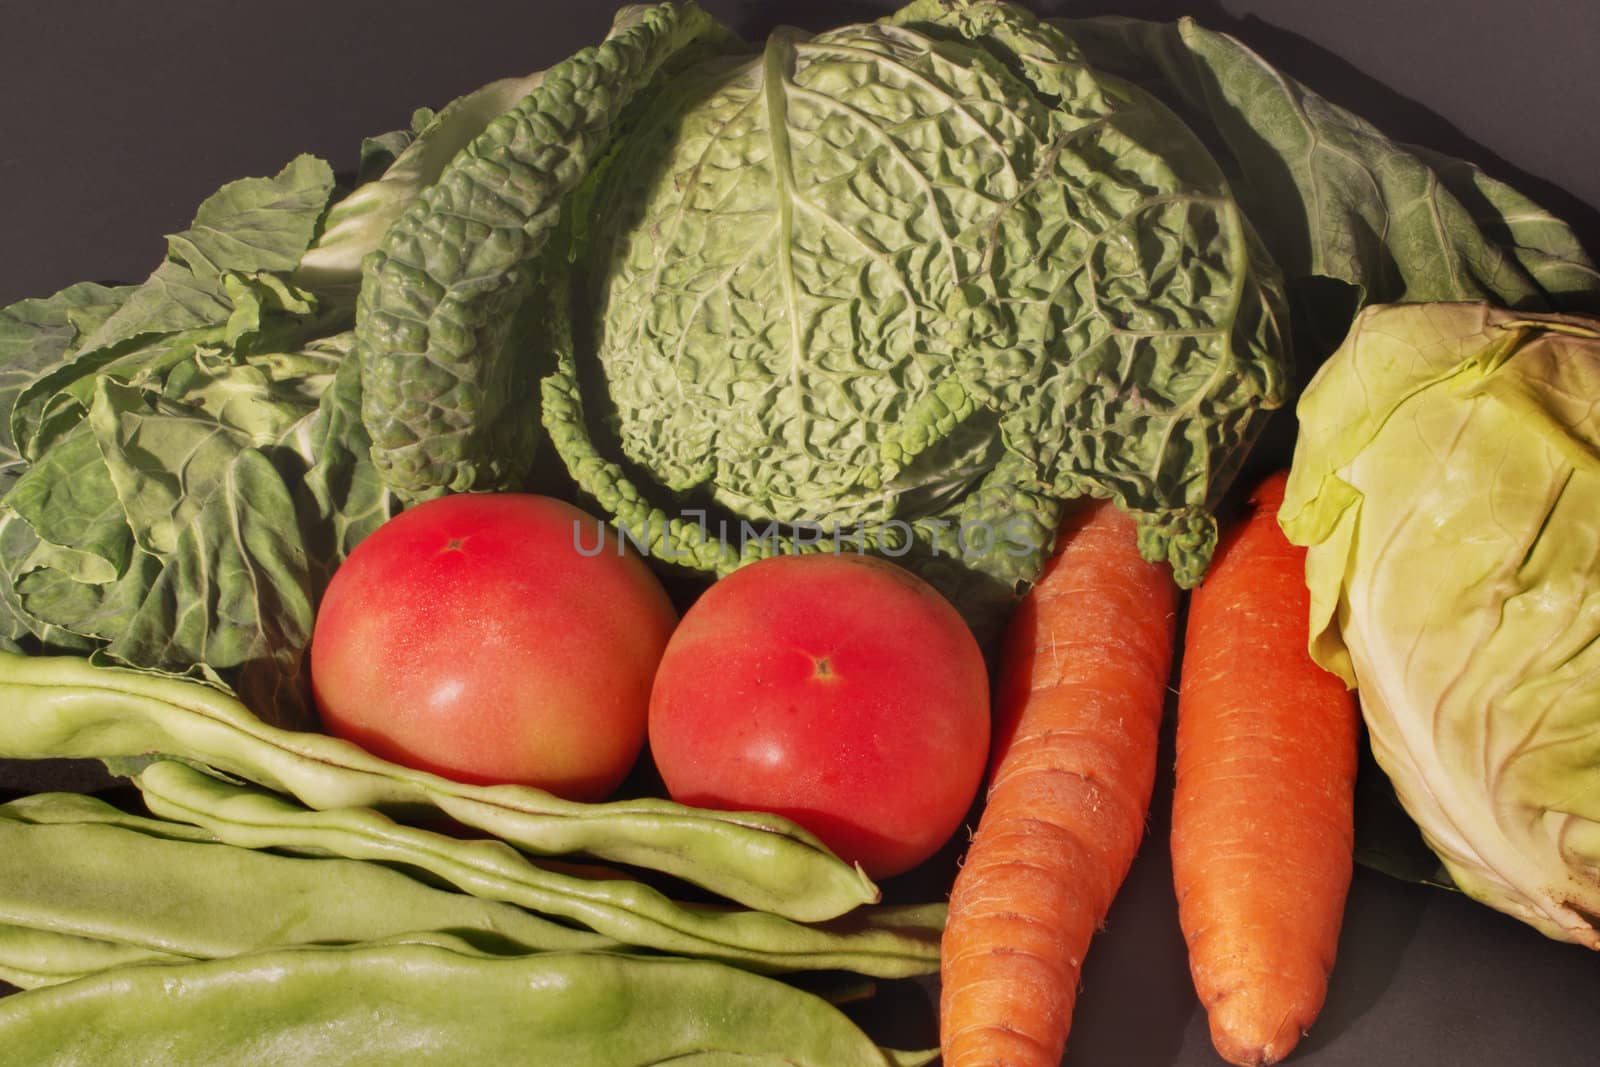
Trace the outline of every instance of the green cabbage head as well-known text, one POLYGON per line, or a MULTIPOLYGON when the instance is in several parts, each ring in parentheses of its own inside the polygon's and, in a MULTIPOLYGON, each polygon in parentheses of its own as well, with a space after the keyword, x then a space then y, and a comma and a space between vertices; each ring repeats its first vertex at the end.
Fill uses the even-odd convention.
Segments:
POLYGON ((574 484, 656 558, 719 575, 776 550, 883 553, 922 573, 983 630, 1042 569, 1062 500, 1110 497, 1134 518, 1145 558, 1169 562, 1180 585, 1198 582, 1216 541, 1212 509, 1286 385, 1282 281, 1203 144, 1153 96, 1092 68, 1071 38, 1011 3, 918 0, 887 18, 815 34, 783 29, 757 45, 726 41, 675 57, 619 120, 618 133, 570 199, 568 229, 544 255, 549 291, 566 286, 569 335, 551 339, 558 370, 543 380, 542 421, 574 484), (819 539, 748 537, 748 533, 808 526, 819 539))
POLYGON ((1312 596, 1310 648, 1317 661, 1358 687, 1375 757, 1392 781, 1401 801, 1464 892, 1557 938, 1600 949, 1600 582, 1600 320, 1524 314, 1464 303, 1381 306, 1365 311, 1298 403, 1301 431, 1280 520, 1291 541, 1308 547, 1307 580, 1312 596))

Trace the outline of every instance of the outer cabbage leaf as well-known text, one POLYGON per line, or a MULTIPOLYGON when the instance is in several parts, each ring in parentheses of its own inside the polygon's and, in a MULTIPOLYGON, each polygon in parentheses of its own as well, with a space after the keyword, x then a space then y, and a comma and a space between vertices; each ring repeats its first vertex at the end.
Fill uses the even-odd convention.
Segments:
POLYGON ((495 81, 453 101, 437 113, 423 108, 414 115, 414 128, 370 139, 363 145, 362 172, 377 169, 381 171, 329 208, 319 239, 296 264, 295 283, 319 292, 359 290, 364 256, 378 248, 386 231, 442 173, 459 152, 484 132, 491 121, 512 107, 543 80, 543 71, 528 76, 495 81))
POLYGON ((1199 27, 1192 19, 1161 23, 1113 16, 1057 21, 1096 64, 1144 85, 1175 109, 1212 147, 1245 211, 1260 229, 1281 269, 1292 279, 1320 275, 1356 286, 1362 303, 1487 300, 1522 309, 1590 310, 1600 307, 1600 276, 1568 226, 1472 164, 1393 141, 1369 123, 1281 73, 1235 38, 1199 27))
POLYGON ((1348 339, 1323 367, 1298 403, 1302 431, 1279 520, 1292 541, 1308 547, 1307 580, 1312 596, 1310 649, 1317 661, 1358 686, 1373 750, 1404 806, 1461 890, 1558 938, 1600 947, 1600 483, 1600 320, 1536 316, 1462 303, 1375 307, 1360 315, 1348 339))
MULTIPOLYGON (((20 455, 33 461, 85 416, 98 374, 126 379, 158 380, 199 345, 235 345, 266 329, 267 312, 288 312, 302 338, 326 328, 319 323, 308 327, 300 321, 314 309, 278 276, 292 269, 313 240, 333 187, 332 172, 322 160, 301 155, 272 178, 247 178, 225 185, 200 205, 190 229, 169 237, 169 255, 143 284, 124 290, 83 291, 101 309, 116 299, 108 314, 95 315, 93 330, 79 312, 72 344, 55 348, 56 363, 46 366, 37 356, 60 341, 41 336, 28 359, 42 369, 17 394, 9 417, 12 440, 20 455)), ((52 298, 58 301, 81 286, 52 298)))
POLYGON ((108 351, 132 339, 151 334, 169 334, 226 324, 236 307, 225 288, 228 277, 292 271, 315 236, 334 187, 332 171, 321 159, 303 155, 290 162, 276 176, 240 179, 225 185, 199 205, 190 229, 168 237, 168 257, 153 273, 82 346, 80 357, 108 351))
POLYGON ((48 298, 23 300, 0 310, 0 498, 27 466, 12 430, 12 414, 18 394, 38 375, 67 357, 87 335, 93 334, 131 292, 131 287, 110 288, 86 281, 69 287, 48 298))
MULTIPOLYGON (((75 580, 67 571, 48 565, 49 556, 25 548, 17 561, 21 569, 12 579, 20 613, 45 650, 72 650, 87 652, 102 647, 127 632, 150 590, 161 575, 162 561, 149 553, 135 549, 125 570, 117 577, 107 583, 92 583, 75 580)), ((7 535, 13 535, 20 546, 37 545, 31 530, 13 515, 0 517, 7 535)))
POLYGON ((168 238, 168 255, 143 285, 114 289, 86 283, 0 311, 0 579, 0 644, 37 650, 96 652, 136 666, 217 678, 222 671, 274 722, 305 722, 307 706, 298 668, 310 625, 310 572, 290 490, 275 462, 285 455, 279 440, 313 415, 345 352, 314 340, 348 322, 352 308, 318 301, 286 280, 318 232, 334 182, 326 163, 303 155, 274 176, 230 182, 200 204, 190 228, 168 238))
POLYGON ((314 722, 306 674, 306 656, 313 616, 311 572, 301 535, 293 521, 293 495, 269 459, 257 448, 240 448, 217 474, 223 485, 180 533, 172 552, 163 557, 161 571, 127 628, 104 651, 120 663, 183 672, 201 665, 222 673, 242 700, 266 721, 305 729, 314 722))
POLYGON ((522 340, 519 309, 527 299, 538 256, 560 219, 563 204, 608 146, 623 109, 677 53, 720 30, 696 5, 687 3, 625 13, 612 37, 551 68, 531 91, 468 145, 387 231, 378 250, 366 259, 358 308, 357 341, 363 381, 363 419, 373 441, 373 458, 386 482, 406 495, 425 496, 446 490, 516 488, 527 474, 536 441, 536 373, 522 340))
MULTIPOLYGON (((313 589, 319 596, 338 565, 369 534, 401 509, 401 500, 382 480, 371 458, 371 443, 361 419, 361 381, 359 361, 350 357, 341 363, 315 414, 295 425, 280 443, 294 461, 292 480, 312 568, 313 589)), ((353 345, 352 334, 337 339, 347 347, 353 345)))
MULTIPOLYGON (((0 641, 13 650, 87 653, 96 647, 97 641, 75 626, 64 626, 47 622, 35 609, 41 605, 27 603, 28 594, 37 590, 36 576, 52 580, 56 591, 73 602, 65 611, 75 619, 97 620, 107 615, 99 609, 106 599, 105 587, 88 585, 49 570, 23 571, 40 545, 38 535, 14 512, 0 508, 0 641)), ((50 605, 53 593, 45 589, 44 605, 50 605)))
MULTIPOLYGON (((5 497, 30 468, 14 435, 12 416, 18 396, 38 377, 68 358, 88 335, 93 334, 131 292, 131 287, 113 288, 87 282, 68 287, 48 298, 26 299, 0 310, 0 499, 5 497)), ((41 547, 40 537, 9 508, 0 508, 0 648, 17 652, 25 642, 44 641, 51 648, 83 650, 87 644, 81 637, 48 625, 25 609, 15 580, 41 547)), ((62 548, 70 567, 76 562, 101 575, 116 562, 101 563, 95 545, 99 545, 113 561, 120 555, 117 532, 91 521, 81 540, 70 533, 62 534, 62 548)), ((35 500, 79 490, 41 478, 34 487, 35 500)), ((81 488, 81 496, 94 497, 106 487, 103 482, 81 488)), ((63 469, 75 466, 70 457, 63 457, 63 469)), ((93 503, 81 510, 94 511, 93 503)))
MULTIPOLYGON (((379 179, 383 174, 415 140, 420 131, 434 118, 434 112, 428 108, 418 108, 413 114, 413 121, 409 127, 363 138, 359 154, 356 176, 357 187, 379 179)), ((359 279, 359 263, 355 275, 359 279)))
POLYGON ((208 507, 214 494, 228 491, 225 470, 241 448, 269 446, 290 424, 289 419, 257 426, 254 433, 193 405, 174 402, 101 378, 89 419, 108 473, 136 542, 145 550, 164 558, 174 551, 184 530, 208 507))
POLYGON ((25 571, 48 566, 75 581, 96 584, 112 581, 125 570, 133 550, 133 540, 93 431, 87 422, 81 422, 22 475, 5 499, 5 506, 30 525, 42 543, 21 566, 25 571))
MULTIPOLYGON (((6 604, 20 622, 14 642, 29 633, 47 649, 103 650, 116 662, 148 669, 225 678, 264 719, 283 724, 310 722, 302 658, 310 635, 313 595, 327 574, 314 568, 306 547, 329 545, 317 565, 329 570, 343 554, 332 550, 330 534, 344 499, 330 499, 327 509, 297 513, 293 489, 306 464, 287 462, 284 441, 318 416, 316 382, 330 380, 329 352, 317 347, 236 364, 193 359, 169 374, 164 393, 99 376, 87 416, 26 471, 0 509, 0 543, 5 549, 6 604)), ((327 435, 311 434, 318 446, 328 445, 327 435)))
MULTIPOLYGON (((296 351, 227 350, 222 327, 199 338, 192 334, 158 335, 156 343, 136 346, 93 373, 65 377, 55 395, 60 413, 82 408, 13 484, 0 507, 1 640, 9 646, 85 652, 100 648, 117 661, 143 668, 226 677, 265 719, 285 724, 310 721, 301 660, 310 631, 311 597, 327 574, 313 574, 305 546, 327 544, 317 563, 329 572, 343 553, 331 548, 344 499, 339 490, 327 495, 327 507, 297 514, 291 487, 321 455, 290 463, 284 441, 315 418, 349 347, 315 341, 296 351)), ((279 328, 242 334, 240 341, 264 342, 279 328)), ((331 436, 311 434, 315 444, 335 452, 331 436)), ((288 331, 321 329, 313 316, 288 331)))
POLYGON ((1204 149, 1153 97, 1091 69, 1061 34, 1009 4, 915 4, 889 20, 807 36, 780 30, 754 58, 716 57, 680 75, 648 101, 591 194, 610 224, 579 230, 579 253, 598 287, 577 295, 575 323, 601 316, 599 331, 574 338, 576 358, 547 383, 545 421, 575 480, 659 553, 720 571, 775 549, 765 541, 715 542, 668 510, 706 501, 740 524, 808 523, 894 556, 909 538, 911 561, 948 583, 973 574, 1010 593, 1038 573, 1063 497, 1112 496, 1140 522, 1142 547, 1192 584, 1203 570, 1215 537, 1209 510, 1259 426, 1261 412, 1281 403, 1284 372, 1275 273, 1204 149), (1014 519, 1015 553, 960 545, 960 522, 983 519, 992 529, 1014 519))

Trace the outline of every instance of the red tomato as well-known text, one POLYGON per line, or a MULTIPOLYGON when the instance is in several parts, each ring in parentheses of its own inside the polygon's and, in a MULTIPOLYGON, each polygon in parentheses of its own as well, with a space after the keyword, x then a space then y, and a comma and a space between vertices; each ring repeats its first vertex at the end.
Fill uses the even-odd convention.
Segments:
POLYGON ((635 761, 643 743, 651 679, 677 616, 661 585, 636 555, 619 553, 617 539, 608 532, 598 553, 601 525, 581 511, 555 499, 521 494, 477 494, 442 497, 407 510, 385 524, 359 545, 334 575, 318 611, 311 648, 311 674, 318 709, 326 728, 387 759, 463 781, 530 784, 573 799, 600 799, 615 789, 635 761))
POLYGON ((655 762, 673 799, 698 806, 780 813, 812 831, 844 859, 860 863, 874 879, 900 873, 931 857, 962 823, 984 773, 990 730, 987 671, 974 638, 956 611, 926 583, 895 565, 859 555, 779 556, 748 565, 711 587, 686 613, 662 658, 651 697, 648 737, 655 762))

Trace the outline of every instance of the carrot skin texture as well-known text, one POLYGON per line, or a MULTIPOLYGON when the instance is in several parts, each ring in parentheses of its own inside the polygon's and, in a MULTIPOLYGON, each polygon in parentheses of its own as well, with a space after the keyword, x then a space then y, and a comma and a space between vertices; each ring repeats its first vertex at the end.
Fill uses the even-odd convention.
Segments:
POLYGON ((1340 679, 1316 665, 1307 652, 1309 597, 1304 580, 1305 550, 1289 543, 1275 521, 1285 482, 1281 472, 1264 481, 1251 496, 1246 516, 1225 533, 1206 578, 1191 596, 1181 671, 1172 838, 1174 880, 1196 994, 1207 1009, 1214 1048, 1236 1066, 1270 1064, 1284 1059, 1319 1014, 1326 995, 1352 873, 1354 784, 1359 738, 1359 705, 1340 679))
POLYGON ((1171 665, 1177 592, 1168 567, 1145 562, 1138 554, 1133 522, 1107 502, 1075 508, 1062 525, 1056 553, 1017 610, 1006 634, 997 686, 995 737, 986 807, 954 886, 942 946, 941 1043, 945 1067, 1059 1067, 1069 1030, 1084 956, 1129 869, 1143 834, 1155 776, 1157 741, 1171 665))

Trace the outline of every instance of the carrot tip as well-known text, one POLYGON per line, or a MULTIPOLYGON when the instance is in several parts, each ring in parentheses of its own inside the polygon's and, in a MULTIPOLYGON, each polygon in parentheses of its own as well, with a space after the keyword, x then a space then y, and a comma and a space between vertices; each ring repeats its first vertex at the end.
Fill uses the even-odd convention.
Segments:
POLYGON ((1214 1048, 1223 1059, 1237 1067, 1262 1067, 1280 1062, 1288 1056, 1307 1032, 1304 1026, 1288 1013, 1282 1014, 1275 1029, 1258 1010, 1260 1006, 1246 1004, 1235 998, 1227 998, 1212 1005, 1209 1015, 1210 1030, 1214 1048), (1228 999, 1235 999, 1231 1006, 1228 999))

